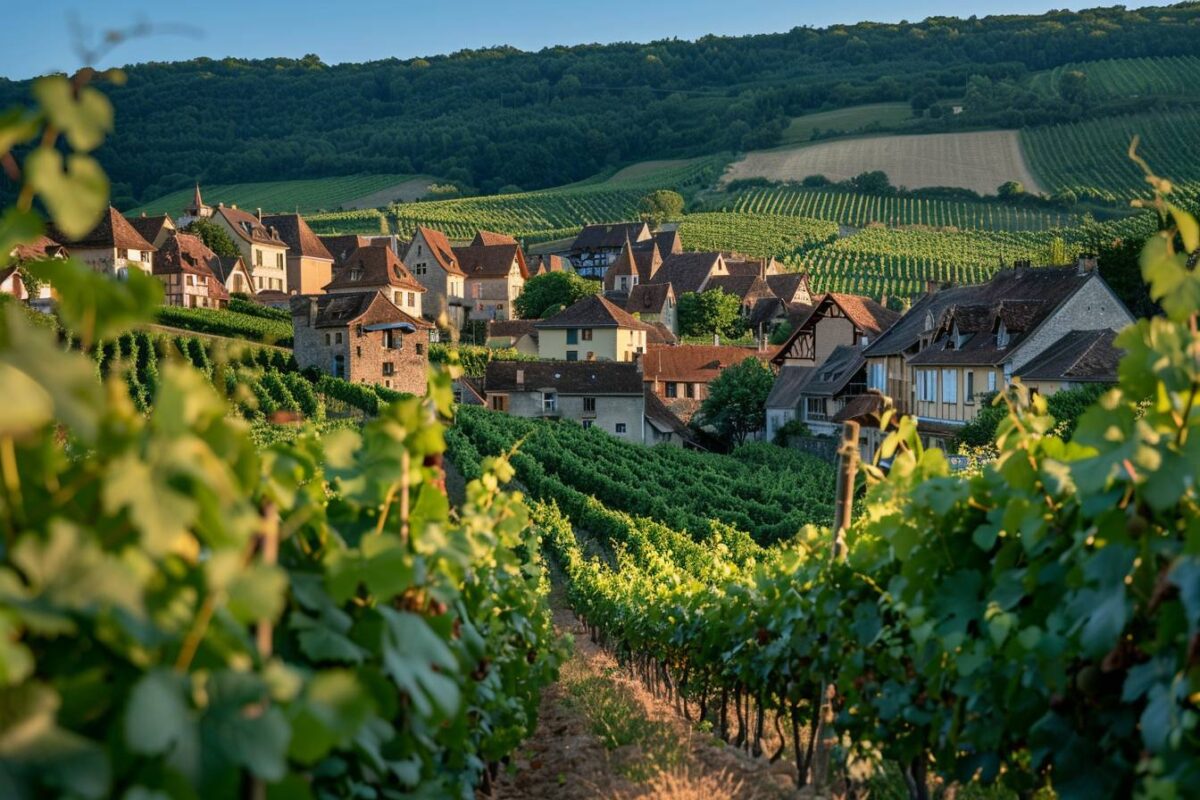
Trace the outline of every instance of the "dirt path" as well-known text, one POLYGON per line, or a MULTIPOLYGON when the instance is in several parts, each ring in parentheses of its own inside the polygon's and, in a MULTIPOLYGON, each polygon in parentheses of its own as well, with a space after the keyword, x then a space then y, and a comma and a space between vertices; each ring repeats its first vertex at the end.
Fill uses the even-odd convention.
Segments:
POLYGON ((797 797, 788 766, 754 758, 697 729, 675 713, 669 702, 656 698, 619 666, 611 655, 592 642, 557 590, 553 598, 556 629, 573 637, 575 653, 562 670, 562 678, 544 693, 540 708, 538 729, 516 754, 509 771, 500 778, 491 798, 500 800, 663 798, 669 800, 770 800, 797 797))

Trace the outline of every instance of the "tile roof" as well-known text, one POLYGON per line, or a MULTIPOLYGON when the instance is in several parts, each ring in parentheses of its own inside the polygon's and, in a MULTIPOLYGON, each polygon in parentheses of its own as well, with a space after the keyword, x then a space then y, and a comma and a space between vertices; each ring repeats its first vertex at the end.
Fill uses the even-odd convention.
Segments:
POLYGON ((595 249, 616 249, 622 247, 626 239, 635 242, 643 241, 651 237, 648 225, 644 222, 625 222, 621 223, 593 224, 584 226, 571 245, 572 251, 595 249))
POLYGON ((769 354, 752 348, 718 345, 694 345, 682 344, 674 346, 649 346, 643 360, 643 371, 646 381, 671 381, 708 383, 716 378, 724 369, 742 362, 748 358, 758 358, 764 362, 769 354))
POLYGON ((756 273, 748 275, 718 275, 710 278, 704 290, 720 289, 739 298, 743 304, 753 303, 762 298, 773 298, 774 295, 765 280, 756 273))
POLYGON ((210 262, 210 267, 219 280, 223 283, 227 282, 232 274, 239 266, 246 276, 249 286, 250 276, 243 260, 240 255, 229 257, 217 256, 215 261, 210 262))
POLYGON ((509 276, 513 262, 517 262, 523 277, 528 277, 528 271, 521 256, 519 246, 515 244, 496 244, 494 245, 474 245, 453 248, 453 254, 459 267, 468 278, 492 279, 502 279, 509 276))
POLYGON ((1116 382, 1119 362, 1124 352, 1113 345, 1117 333, 1109 329, 1084 331, 1070 331, 1021 368, 1015 371, 1023 381, 1046 380, 1072 382, 1116 382))
POLYGON ((805 366, 793 366, 785 365, 780 368, 766 402, 766 408, 796 408, 799 404, 801 388, 814 368, 805 366))
POLYGON ((487 366, 484 384, 486 392, 506 391, 513 392, 552 389, 565 394, 600 394, 641 396, 643 392, 642 376, 638 364, 629 362, 501 361, 490 361, 487 366), (523 381, 518 383, 518 372, 523 381))
POLYGON ((462 399, 461 403, 467 405, 483 406, 485 402, 481 379, 463 376, 453 381, 454 387, 460 391, 462 399))
POLYGON ((131 223, 114 208, 110 206, 94 229, 79 239, 72 240, 64 236, 51 226, 47 233, 53 240, 64 243, 70 248, 112 248, 145 251, 155 251, 153 245, 135 229, 131 223))
POLYGON ((214 214, 223 216, 234 233, 245 241, 281 247, 287 246, 279 236, 260 221, 256 215, 230 206, 218 205, 214 210, 214 214))
POLYGON ((649 324, 647 331, 647 348, 651 345, 671 345, 678 344, 678 338, 671 329, 661 322, 654 322, 649 324))
POLYGON ((65 247, 49 237, 42 235, 32 241, 15 247, 10 255, 18 262, 27 262, 48 259, 67 252, 65 247))
POLYGON ((662 398, 648 388, 645 392, 645 415, 649 423, 663 433, 672 433, 690 441, 694 435, 689 426, 691 420, 699 410, 702 401, 683 398, 662 398))
POLYGON ((536 336, 536 330, 534 326, 534 320, 491 320, 486 323, 486 338, 490 340, 494 337, 499 338, 510 338, 514 341, 528 335, 536 336))
POLYGON ((831 298, 854 324, 873 338, 881 333, 902 316, 897 312, 888 309, 871 298, 855 295, 835 293, 828 293, 826 297, 831 298))
POLYGON ((317 311, 314 328, 346 327, 364 314, 379 300, 381 309, 391 321, 408 323, 419 329, 428 329, 433 327, 430 323, 410 316, 396 306, 378 289, 366 291, 315 295, 293 295, 290 299, 290 310, 293 317, 308 316, 312 304, 316 305, 317 311))
POLYGON ((287 244, 291 255, 299 254, 305 257, 330 260, 334 260, 334 256, 299 214, 264 215, 262 221, 265 226, 275 228, 280 239, 287 244))
POLYGON ((653 233, 653 242, 660 253, 668 255, 683 252, 682 240, 677 228, 669 230, 664 230, 653 233))
MULTIPOLYGON (((778 316, 786 314, 787 309, 784 303, 777 297, 772 296, 758 298, 751 309, 748 320, 752 332, 757 333, 759 325, 766 325, 778 316)), ((764 333, 771 332, 764 329, 764 333)))
POLYGON ((452 274, 460 275, 464 273, 458 262, 454 249, 444 232, 423 226, 417 225, 414 232, 414 240, 419 233, 427 244, 434 258, 445 271, 452 274))
POLYGON ((323 287, 324 292, 348 289, 362 289, 389 286, 417 292, 425 292, 425 287, 413 278, 406 267, 390 248, 384 245, 374 245, 359 248, 349 255, 330 283, 323 287))
POLYGON ((862 345, 838 345, 822 363, 813 368, 800 390, 801 395, 825 396, 832 397, 842 392, 855 376, 864 369, 866 361, 862 353, 862 345))
POLYGON ((334 259, 335 265, 340 266, 353 251, 360 247, 370 245, 370 237, 359 235, 319 235, 318 239, 334 259))
POLYGON ((616 284, 616 278, 622 276, 639 276, 640 281, 640 271, 630 242, 627 238, 620 253, 604 273, 603 281, 604 287, 611 290, 616 284))
POLYGON ((531 272, 538 275, 550 272, 561 272, 565 270, 568 262, 562 256, 551 254, 545 254, 536 257, 536 269, 531 267, 531 272))
POLYGON ((130 224, 147 242, 154 243, 164 228, 175 230, 173 222, 169 215, 148 216, 144 214, 137 217, 126 217, 130 224))
POLYGON ((220 280, 213 269, 213 262, 219 262, 218 257, 203 241, 199 236, 185 233, 175 233, 166 239, 153 261, 153 275, 188 273, 220 280))
POLYGON ((669 297, 673 297, 673 289, 671 284, 648 284, 640 283, 632 287, 624 304, 625 310, 631 313, 644 313, 657 314, 662 313, 669 297))
POLYGON ((515 245, 519 242, 514 238, 506 234, 483 230, 481 228, 477 233, 471 243, 472 246, 482 246, 504 244, 510 244, 515 245))
POLYGON ((767 275, 765 279, 774 294, 786 303, 796 302, 796 297, 803 289, 807 294, 808 282, 808 274, 804 272, 783 272, 785 273, 771 274, 767 275))
POLYGON ((536 328, 614 327, 627 328, 638 330, 645 330, 649 327, 635 318, 626 311, 600 295, 590 295, 551 317, 534 323, 536 328))
POLYGON ((666 257, 650 282, 655 283, 671 283, 677 296, 690 292, 699 291, 722 262, 722 254, 715 252, 689 252, 674 254, 666 257))

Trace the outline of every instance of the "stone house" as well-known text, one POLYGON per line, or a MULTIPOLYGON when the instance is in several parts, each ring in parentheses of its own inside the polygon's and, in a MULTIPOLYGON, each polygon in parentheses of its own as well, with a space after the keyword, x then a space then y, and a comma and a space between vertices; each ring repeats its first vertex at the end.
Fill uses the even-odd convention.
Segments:
POLYGON ((508 362, 493 361, 487 365, 484 386, 487 408, 527 418, 575 420, 586 428, 597 428, 629 442, 644 442, 645 401, 640 366, 636 363, 602 362, 508 362))
POLYGON ((285 263, 287 272, 286 289, 289 293, 318 294, 333 278, 334 257, 299 214, 264 215, 261 220, 268 230, 274 230, 287 247, 285 263))
POLYGON ((453 248, 443 232, 418 225, 402 257, 412 276, 426 288, 424 307, 426 316, 435 320, 446 318, 445 327, 462 328, 466 318, 466 276, 459 264, 453 248))
POLYGON ((322 288, 327 293, 354 293, 369 290, 381 290, 391 302, 408 315, 421 319, 425 287, 413 277, 399 257, 388 246, 366 246, 357 249, 347 257, 332 280, 322 288))
POLYGON ((569 361, 635 361, 647 349, 647 337, 650 327, 600 295, 592 295, 579 301, 552 317, 534 322, 538 335, 538 354, 540 358, 569 361))
POLYGON ((83 237, 72 240, 52 228, 48 233, 51 239, 68 247, 71 257, 86 264, 94 270, 120 278, 126 276, 131 269, 136 269, 148 275, 152 273, 155 247, 149 242, 114 207, 109 207, 95 228, 83 237))
POLYGON ((477 244, 452 248, 457 263, 465 276, 466 304, 472 319, 503 320, 515 318, 514 303, 529 276, 528 268, 520 245, 513 243, 477 244))
POLYGON ((290 294, 292 290, 288 282, 288 270, 287 266, 288 246, 280 237, 277 229, 264 224, 260 208, 256 215, 239 209, 236 205, 226 206, 219 203, 212 212, 211 221, 224 229, 235 243, 252 278, 255 292, 274 291, 290 294))
POLYGON ((420 394, 426 392, 431 324, 400 310, 379 290, 346 293, 292 296, 290 306, 294 330, 294 354, 300 368, 315 367, 332 375, 356 383, 376 384, 398 391, 420 394))
POLYGON ((153 273, 164 284, 164 304, 189 308, 221 308, 228 304, 229 294, 222 281, 213 270, 212 265, 219 262, 218 256, 197 236, 184 233, 175 233, 165 239, 154 260, 153 273))

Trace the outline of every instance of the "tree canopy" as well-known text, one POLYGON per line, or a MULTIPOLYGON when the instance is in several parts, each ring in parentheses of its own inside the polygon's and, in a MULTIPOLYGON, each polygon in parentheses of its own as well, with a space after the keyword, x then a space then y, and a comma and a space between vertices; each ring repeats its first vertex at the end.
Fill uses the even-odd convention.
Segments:
POLYGON ((676 192, 671 190, 661 189, 644 196, 639 203, 639 214, 641 219, 655 226, 661 225, 665 221, 678 218, 683 213, 685 202, 683 196, 676 192))
POLYGON ((684 293, 679 299, 677 309, 678 322, 681 334, 687 336, 703 336, 715 334, 730 338, 738 337, 744 330, 744 323, 741 316, 741 304, 737 296, 728 293, 720 288, 699 293, 693 292, 684 293))
POLYGON ((237 246, 224 228, 206 219, 195 219, 183 231, 197 235, 213 252, 222 257, 236 257, 240 254, 237 246))
POLYGON ((763 428, 765 423, 765 405, 774 381, 773 371, 755 357, 748 357, 739 364, 727 368, 713 381, 709 384, 708 393, 697 416, 701 425, 712 428, 720 438, 733 445, 744 443, 748 435, 763 428))
POLYGON ((538 319, 546 317, 552 310, 564 308, 590 295, 598 293, 602 288, 600 282, 585 279, 572 272, 548 272, 531 278, 525 284, 514 304, 517 312, 522 319, 538 319))

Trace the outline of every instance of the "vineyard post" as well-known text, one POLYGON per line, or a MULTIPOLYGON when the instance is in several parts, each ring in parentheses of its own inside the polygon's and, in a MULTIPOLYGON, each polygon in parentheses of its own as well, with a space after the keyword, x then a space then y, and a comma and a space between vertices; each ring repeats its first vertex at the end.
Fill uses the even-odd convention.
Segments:
MULTIPOLYGON (((830 558, 833 563, 846 558, 845 534, 851 522, 855 481, 858 466, 860 425, 854 421, 843 422, 842 439, 839 449, 835 496, 835 514, 830 558)), ((820 729, 812 731, 812 736, 821 738, 816 761, 812 766, 814 790, 830 785, 830 763, 832 751, 838 742, 833 729, 835 689, 832 683, 827 682, 821 694, 821 707, 817 716, 820 729)))

